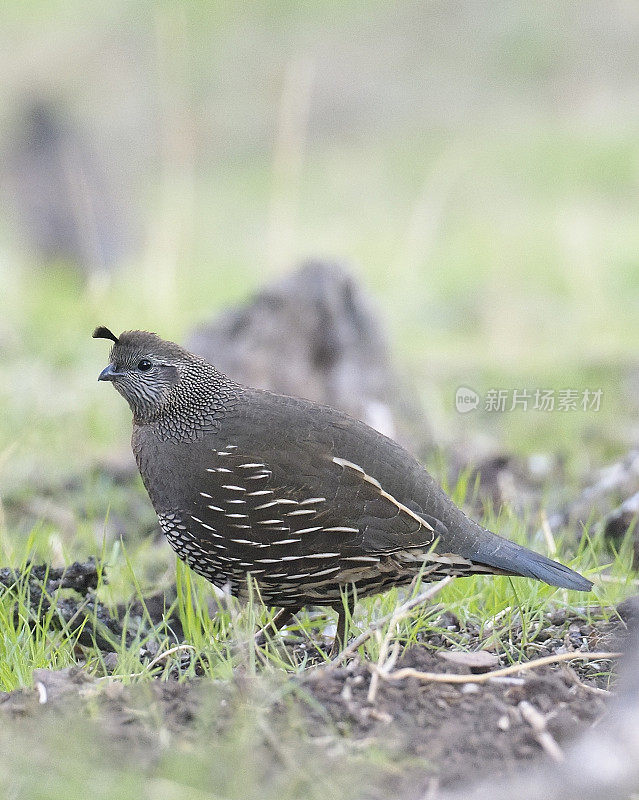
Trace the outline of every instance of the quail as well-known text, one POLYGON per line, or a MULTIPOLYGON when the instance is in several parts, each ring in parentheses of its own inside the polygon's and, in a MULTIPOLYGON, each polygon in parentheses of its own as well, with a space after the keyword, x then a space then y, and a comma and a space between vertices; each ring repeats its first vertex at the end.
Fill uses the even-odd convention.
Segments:
POLYGON ((280 608, 280 625, 307 604, 332 606, 339 612, 337 641, 343 642, 346 612, 343 598, 363 597, 411 582, 419 573, 428 582, 450 575, 495 574, 530 577, 561 588, 589 591, 593 583, 565 566, 485 529, 462 512, 417 460, 392 440, 331 407, 243 386, 229 379, 208 362, 177 345, 146 331, 127 331, 117 337, 105 327, 97 327, 92 336, 113 341, 109 363, 97 380, 111 381, 133 412, 132 447, 141 475, 163 531, 177 555, 197 573, 240 598, 247 596, 248 574, 256 581, 264 604, 280 608))

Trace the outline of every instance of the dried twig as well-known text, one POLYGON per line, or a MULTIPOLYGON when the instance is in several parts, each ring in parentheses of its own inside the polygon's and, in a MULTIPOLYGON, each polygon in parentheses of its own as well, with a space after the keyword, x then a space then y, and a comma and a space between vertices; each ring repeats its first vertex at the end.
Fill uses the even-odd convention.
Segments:
MULTIPOLYGON (((386 680, 401 680, 412 677, 424 682, 432 682, 458 684, 473 683, 479 684, 488 682, 492 679, 502 677, 556 663, 572 660, 616 659, 623 655, 619 652, 571 652, 552 655, 528 662, 516 664, 486 673, 471 675, 461 675, 457 674, 425 672, 410 668, 405 668, 389 673, 379 673, 386 680)), ((376 665, 371 667, 376 670, 376 665)))
POLYGON ((380 674, 391 672, 394 667, 399 656, 400 647, 400 643, 398 639, 395 640, 390 656, 388 656, 388 651, 392 637, 398 633, 398 621, 394 617, 388 627, 387 632, 380 646, 380 650, 376 668, 372 675, 367 697, 367 701, 371 704, 375 702, 377 690, 379 682, 380 674))
POLYGON ((145 667, 145 671, 149 671, 161 661, 176 652, 179 652, 185 650, 190 650, 195 651, 196 649, 194 646, 186 644, 181 644, 159 654, 150 661, 145 667))
POLYGON ((450 576, 432 585, 428 589, 407 601, 400 606, 393 612, 373 622, 368 629, 358 636, 345 648, 338 655, 330 664, 335 666, 338 665, 351 655, 355 653, 359 648, 363 644, 385 625, 389 622, 394 619, 398 621, 405 617, 414 608, 430 599, 440 592, 440 591, 454 579, 450 576))
POLYGON ((562 751, 552 734, 548 731, 545 716, 527 701, 522 701, 518 704, 518 708, 523 718, 530 726, 537 741, 544 750, 556 763, 560 763, 565 759, 562 751))
POLYGON ((550 526, 546 513, 542 511, 541 523, 541 527, 545 538, 549 556, 552 558, 556 558, 557 554, 557 550, 556 543, 553 532, 550 526))
POLYGON ((612 692, 608 690, 586 684, 581 680, 573 668, 569 664, 564 664, 562 670, 564 673, 573 684, 592 694, 604 697, 612 697, 612 692))
MULTIPOLYGON (((172 654, 185 650, 197 650, 194 646, 187 644, 180 644, 160 653, 153 658, 149 663, 145 665, 142 671, 135 673, 130 673, 125 677, 130 678, 140 677, 148 673, 155 666, 172 654)), ((97 679, 98 681, 109 680, 121 680, 123 676, 106 675, 97 679)))

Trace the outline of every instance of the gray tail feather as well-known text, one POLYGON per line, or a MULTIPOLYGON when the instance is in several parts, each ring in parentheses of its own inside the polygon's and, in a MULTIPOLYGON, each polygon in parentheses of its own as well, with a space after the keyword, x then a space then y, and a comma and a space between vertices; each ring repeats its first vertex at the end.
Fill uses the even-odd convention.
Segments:
POLYGON ((489 546, 482 547, 480 552, 473 556, 472 560, 514 575, 533 578, 539 580, 556 587, 581 591, 590 591, 593 583, 576 572, 565 566, 534 551, 493 534, 495 541, 491 541, 489 546))

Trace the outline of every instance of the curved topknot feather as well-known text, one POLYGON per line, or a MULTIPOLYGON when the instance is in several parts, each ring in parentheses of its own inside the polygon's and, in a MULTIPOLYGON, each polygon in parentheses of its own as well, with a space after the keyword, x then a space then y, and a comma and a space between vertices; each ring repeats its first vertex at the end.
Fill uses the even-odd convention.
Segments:
POLYGON ((112 331, 104 326, 97 326, 93 332, 92 337, 95 338, 101 338, 114 341, 112 342, 118 343, 119 339, 112 331))

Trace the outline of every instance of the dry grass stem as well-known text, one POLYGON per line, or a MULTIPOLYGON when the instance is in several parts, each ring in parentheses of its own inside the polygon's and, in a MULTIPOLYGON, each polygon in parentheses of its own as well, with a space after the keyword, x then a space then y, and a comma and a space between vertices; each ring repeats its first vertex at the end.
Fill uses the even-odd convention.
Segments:
POLYGON ((556 741, 550 732, 548 731, 545 716, 527 701, 522 701, 517 705, 523 719, 529 724, 537 741, 544 750, 555 763, 561 763, 564 759, 564 754, 556 741))
MULTIPOLYGON (((620 658, 623 654, 619 652, 594 652, 590 653, 575 652, 552 655, 521 664, 515 664, 504 668, 481 674, 461 675, 457 674, 425 672, 409 668, 404 668, 390 673, 380 672, 380 676, 387 680, 400 680, 412 678, 425 682, 433 682, 457 684, 474 683, 479 684, 488 682, 495 678, 499 678, 534 669, 551 664, 574 660, 584 660, 613 659, 620 658)), ((372 669, 377 670, 377 666, 372 664, 372 669)))

